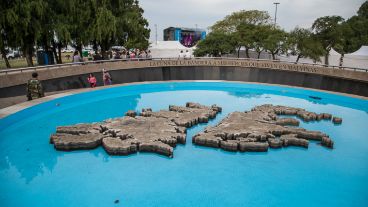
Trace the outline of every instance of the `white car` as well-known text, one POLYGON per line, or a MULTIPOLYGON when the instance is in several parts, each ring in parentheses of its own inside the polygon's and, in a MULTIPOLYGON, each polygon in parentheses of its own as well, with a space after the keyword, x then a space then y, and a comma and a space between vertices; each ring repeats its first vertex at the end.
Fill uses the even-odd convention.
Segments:
POLYGON ((12 59, 20 57, 20 55, 19 51, 9 51, 6 56, 8 60, 9 59, 12 59))
POLYGON ((60 51, 63 53, 71 53, 75 51, 72 49, 65 48, 60 51))

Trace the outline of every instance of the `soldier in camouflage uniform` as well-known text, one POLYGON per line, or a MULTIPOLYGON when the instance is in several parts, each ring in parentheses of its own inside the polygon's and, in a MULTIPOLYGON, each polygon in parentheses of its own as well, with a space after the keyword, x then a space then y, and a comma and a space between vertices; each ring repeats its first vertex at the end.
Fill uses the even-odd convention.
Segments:
POLYGON ((32 76, 32 77, 27 83, 27 96, 28 100, 31 100, 39 98, 44 97, 44 94, 42 86, 40 81, 37 79, 38 75, 37 73, 33 73, 32 76))

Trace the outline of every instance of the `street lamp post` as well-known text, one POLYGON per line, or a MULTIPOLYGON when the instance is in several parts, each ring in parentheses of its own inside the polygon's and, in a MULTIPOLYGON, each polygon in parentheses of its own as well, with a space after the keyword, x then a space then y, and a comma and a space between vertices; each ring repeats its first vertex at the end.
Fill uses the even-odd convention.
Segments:
POLYGON ((158 39, 157 32, 157 24, 154 24, 155 28, 155 43, 157 46, 157 37, 158 39))
POLYGON ((275 2, 272 4, 275 4, 275 20, 274 27, 276 27, 277 19, 277 8, 280 3, 279 2, 275 2))

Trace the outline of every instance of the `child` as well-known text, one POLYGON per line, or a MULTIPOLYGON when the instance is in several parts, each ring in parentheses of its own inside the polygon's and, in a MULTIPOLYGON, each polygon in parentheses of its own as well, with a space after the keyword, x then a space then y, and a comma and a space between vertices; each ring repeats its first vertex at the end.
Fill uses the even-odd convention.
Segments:
POLYGON ((109 73, 104 69, 102 70, 103 74, 103 79, 104 85, 111 85, 112 83, 112 79, 109 73))
POLYGON ((97 81, 94 75, 93 74, 89 74, 88 81, 90 84, 91 88, 97 87, 96 86, 97 81))

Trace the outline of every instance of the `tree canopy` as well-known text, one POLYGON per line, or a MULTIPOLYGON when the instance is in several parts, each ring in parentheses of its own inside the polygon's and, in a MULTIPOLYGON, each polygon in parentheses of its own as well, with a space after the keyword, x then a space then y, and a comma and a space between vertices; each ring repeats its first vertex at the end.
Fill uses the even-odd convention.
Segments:
POLYGON ((298 62, 300 58, 304 57, 309 58, 310 58, 314 61, 320 61, 320 57, 324 55, 325 54, 324 49, 322 45, 317 39, 313 33, 308 29, 300 28, 296 27, 295 29, 290 32, 288 42, 292 53, 297 55, 297 59, 296 62, 298 62))
POLYGON ((328 58, 330 50, 337 44, 341 36, 341 31, 340 26, 344 20, 341 16, 325 16, 319 18, 315 20, 312 26, 312 28, 314 31, 317 37, 321 42, 325 51, 325 64, 328 65, 328 58))
POLYGON ((232 33, 237 31, 237 27, 242 24, 253 25, 258 25, 270 23, 271 19, 268 13, 269 12, 264 11, 252 10, 240 10, 242 11, 235 12, 230 15, 226 16, 224 19, 217 22, 212 26, 211 25, 211 30, 219 32, 232 33))
POLYGON ((197 48, 194 52, 194 55, 197 56, 212 55, 210 56, 218 57, 224 54, 228 54, 233 52, 235 49, 235 42, 231 36, 231 35, 225 33, 219 32, 212 32, 205 39, 201 41, 197 44, 197 48))
POLYGON ((148 22, 143 16, 143 10, 139 5, 138 0, 3 0, 0 6, 0 50, 9 67, 6 57, 6 48, 20 48, 26 57, 29 66, 33 65, 32 58, 36 46, 45 50, 51 50, 54 54, 58 63, 61 63, 61 48, 70 44, 81 52, 84 45, 92 44, 96 50, 100 48, 104 57, 108 56, 104 53, 113 45, 120 45, 130 48, 137 48, 146 49, 149 45, 148 40, 150 32, 148 28, 148 22))
POLYGON ((241 47, 246 47, 246 57, 249 58, 249 50, 256 37, 255 31, 264 25, 268 25, 272 22, 270 16, 267 11, 249 10, 250 11, 244 10, 240 10, 242 11, 235 12, 230 15, 226 16, 224 19, 217 22, 212 26, 210 27, 212 31, 225 33, 232 36, 232 40, 236 42, 235 43, 238 53, 239 58, 239 52, 241 47))
MULTIPOLYGON (((198 45, 198 51, 194 54, 201 55, 213 55, 210 52, 206 53, 207 49, 214 46, 213 38, 217 38, 218 42, 223 41, 222 37, 228 37, 224 43, 228 46, 233 44, 236 51, 239 58, 240 54, 240 49, 245 47, 245 57, 250 58, 249 49, 258 53, 258 59, 263 51, 269 53, 275 60, 277 54, 284 53, 288 54, 291 53, 297 55, 297 63, 301 57, 310 58, 314 61, 320 61, 321 57, 324 56, 325 62, 328 66, 328 59, 330 51, 333 48, 341 54, 340 65, 342 65, 344 54, 354 52, 362 46, 368 44, 368 1, 365 1, 358 10, 356 15, 345 21, 341 16, 326 16, 318 18, 314 21, 310 28, 301 28, 297 27, 293 30, 289 32, 280 29, 278 25, 272 24, 270 16, 267 11, 249 10, 250 11, 243 10, 233 13, 218 21, 210 27, 212 31, 209 36, 212 41, 201 41, 198 45), (216 33, 212 36, 211 37, 211 33, 216 33), (228 43, 231 39, 231 44, 228 43)), ((221 47, 216 43, 216 47, 221 47)))

